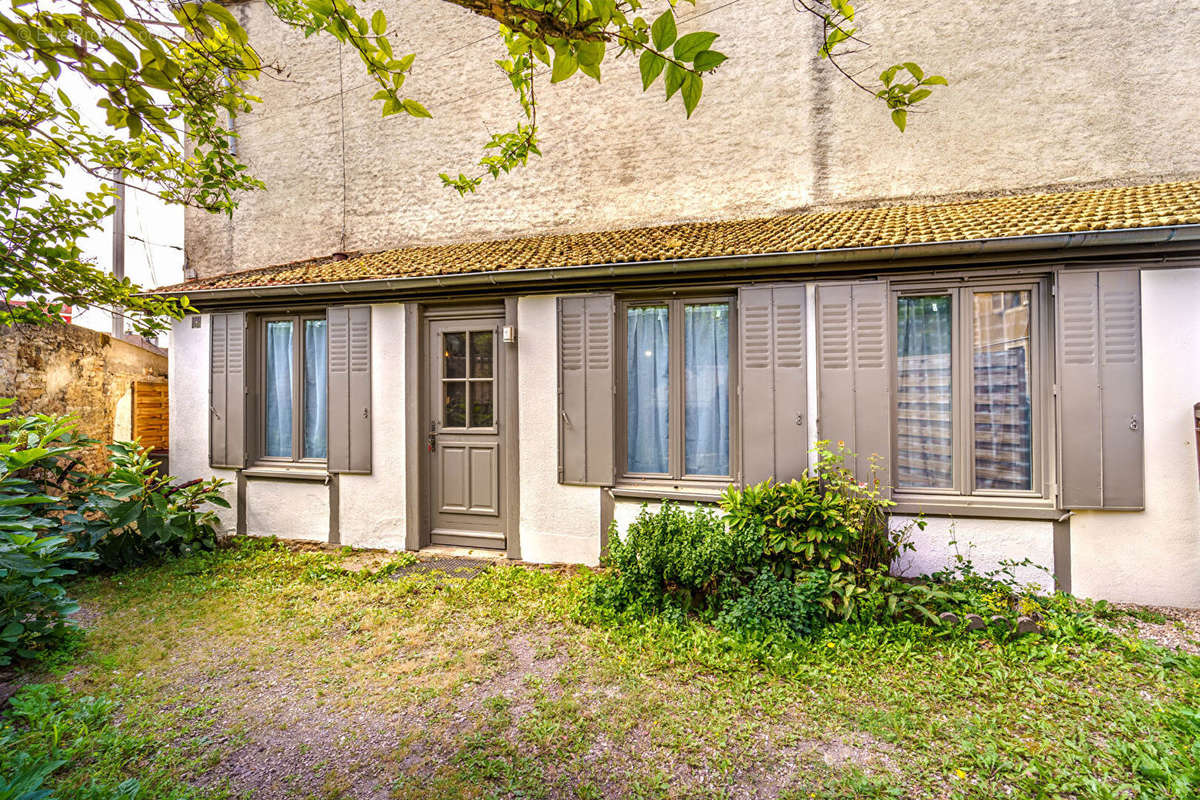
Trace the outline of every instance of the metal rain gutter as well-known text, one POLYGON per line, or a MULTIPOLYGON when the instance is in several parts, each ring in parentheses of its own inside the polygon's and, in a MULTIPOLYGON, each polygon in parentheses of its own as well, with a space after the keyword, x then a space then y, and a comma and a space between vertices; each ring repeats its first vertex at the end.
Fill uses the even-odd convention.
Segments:
POLYGON ((386 278, 144 293, 166 297, 187 296, 191 301, 210 302, 248 298, 272 299, 341 293, 351 295, 396 291, 410 291, 535 283, 570 278, 611 278, 646 275, 683 275, 720 269, 761 267, 842 265, 869 262, 887 263, 919 258, 1062 250, 1101 246, 1146 245, 1200 241, 1200 223, 1131 229, 989 238, 973 240, 743 255, 537 268, 525 268, 439 275, 386 278))

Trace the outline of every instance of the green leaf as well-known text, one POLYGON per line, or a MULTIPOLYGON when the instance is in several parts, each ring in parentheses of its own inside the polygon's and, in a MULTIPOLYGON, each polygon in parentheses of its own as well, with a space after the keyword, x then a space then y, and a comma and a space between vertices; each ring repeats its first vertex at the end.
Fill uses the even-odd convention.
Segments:
POLYGON ((593 78, 598 82, 601 80, 600 68, 598 64, 594 65, 586 65, 581 63, 579 66, 579 71, 593 78))
POLYGON ((119 21, 125 18, 125 13, 117 0, 93 0, 92 7, 105 18, 114 21, 119 21))
POLYGON ((400 104, 408 114, 414 117, 431 118, 432 116, 428 110, 419 102, 411 99, 404 99, 400 104))
POLYGON ((371 30, 375 35, 380 36, 386 32, 387 24, 386 16, 382 10, 376 10, 371 17, 371 30))
POLYGON ((565 48, 561 50, 556 50, 552 70, 551 83, 557 83, 568 79, 578 69, 578 62, 575 56, 569 53, 565 48))
POLYGON ((926 85, 938 85, 949 86, 946 78, 940 75, 933 75, 922 79, 922 83, 926 85))
POLYGON ((594 67, 600 64, 605 54, 605 43, 602 41, 586 41, 579 44, 577 51, 577 58, 581 67, 584 66, 594 67))
POLYGON ((718 36, 718 34, 709 32, 695 32, 684 35, 675 45, 673 51, 675 58, 680 61, 686 62, 691 61, 701 52, 708 49, 718 36))
POLYGON ((644 50, 639 60, 639 65, 641 73, 644 92, 653 83, 662 72, 667 63, 665 58, 650 50, 644 50))
POLYGON ((928 89, 919 89, 913 92, 912 92, 908 99, 910 104, 915 104, 919 102, 932 94, 932 92, 928 89))
POLYGON ((682 92, 686 114, 689 119, 699 101, 701 96, 703 85, 703 81, 700 76, 692 73, 687 73, 686 77, 683 83, 682 92))
POLYGON ((677 37, 677 30, 673 12, 669 8, 655 20, 651 27, 651 34, 654 47, 661 52, 674 43, 677 37))
POLYGON ((924 73, 922 69, 914 62, 904 62, 904 67, 919 81, 923 79, 924 73))
POLYGON ((694 61, 694 66, 698 71, 705 72, 711 71, 728 59, 724 54, 714 50, 704 50, 697 54, 694 61))
POLYGON ((896 109, 892 111, 891 117, 894 124, 901 132, 905 132, 906 125, 907 111, 903 109, 896 109))
POLYGON ((666 87, 666 96, 668 100, 681 88, 688 73, 673 62, 668 64, 666 71, 665 83, 666 87))

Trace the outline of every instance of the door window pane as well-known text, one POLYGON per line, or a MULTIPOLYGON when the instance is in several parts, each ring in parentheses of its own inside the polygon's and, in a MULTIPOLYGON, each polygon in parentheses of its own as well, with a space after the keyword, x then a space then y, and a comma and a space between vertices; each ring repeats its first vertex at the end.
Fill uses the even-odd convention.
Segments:
POLYGON ((448 333, 443 334, 444 358, 443 378, 466 378, 466 333, 462 332, 448 333))
POLYGON ((668 306, 630 307, 627 313, 627 468, 630 473, 667 473, 669 469, 668 447, 669 433, 669 315, 668 306))
POLYGON ((466 381, 443 381, 443 416, 442 423, 443 427, 461 428, 467 426, 466 413, 466 381))
POLYGON ((293 323, 289 321, 270 321, 266 323, 264 399, 265 411, 265 456, 291 458, 292 454, 293 409, 293 323))
POLYGON ((470 374, 472 378, 493 378, 493 364, 494 358, 493 343, 494 337, 492 331, 478 331, 470 333, 470 374))
POLYGON ((908 488, 951 488, 953 484, 952 435, 953 429, 951 336, 952 324, 951 298, 945 295, 907 296, 898 298, 897 317, 897 486, 908 488))
POLYGON ((729 309, 726 303, 687 305, 684 314, 685 426, 685 473, 691 475, 712 475, 723 476, 729 474, 729 309))
POLYGON ((310 320, 304 322, 305 335, 304 346, 304 441, 303 458, 327 458, 327 352, 326 339, 327 333, 326 320, 310 320))
POLYGON ((470 398, 471 402, 470 417, 470 426, 475 427, 492 427, 494 423, 493 394, 493 386, 491 381, 471 381, 470 386, 470 398))
POLYGON ((975 454, 975 489, 1028 491, 1032 489, 1032 462, 1031 369, 1030 357, 1031 335, 1031 292, 1024 291, 978 292, 974 293, 973 358, 973 419, 975 454))

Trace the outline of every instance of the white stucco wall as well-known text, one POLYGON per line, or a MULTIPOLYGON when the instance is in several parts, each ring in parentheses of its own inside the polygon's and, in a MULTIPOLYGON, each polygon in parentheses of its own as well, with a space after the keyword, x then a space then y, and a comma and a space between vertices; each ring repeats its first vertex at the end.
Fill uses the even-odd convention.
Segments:
POLYGON ((600 551, 600 488, 565 486, 558 484, 557 434, 558 430, 556 311, 557 299, 552 296, 521 297, 518 302, 519 420, 520 518, 520 538, 522 559, 539 563, 568 562, 594 564, 598 562, 600 551))
POLYGON ((229 482, 224 493, 230 509, 217 509, 224 532, 233 532, 236 528, 236 474, 234 470, 214 469, 209 466, 208 453, 210 316, 203 314, 174 322, 171 329, 168 369, 169 391, 169 415, 170 469, 173 475, 182 480, 203 479, 219 477, 229 482), (192 327, 193 321, 199 319, 199 327, 192 327))
POLYGON ((400 550, 405 548, 407 490, 406 485, 405 309, 402 304, 388 303, 373 305, 371 342, 372 358, 372 472, 368 475, 343 474, 339 479, 340 541, 345 545, 400 550))
MULTIPOLYGON (((977 573, 981 574, 1000 567, 1001 562, 1020 562, 1028 559, 1036 566, 1012 568, 1016 579, 1023 584, 1034 583, 1046 590, 1054 590, 1053 523, 1044 521, 1001 519, 927 517, 924 532, 911 525, 908 539, 915 549, 901 554, 894 567, 898 575, 918 576, 935 572, 952 566, 956 553, 970 559, 977 573)), ((890 521, 894 531, 914 522, 914 518, 896 516, 890 521)))
POLYGON ((246 533, 253 536, 271 536, 320 542, 329 542, 329 488, 322 481, 279 480, 250 477, 246 482, 246 533))
POLYGON ((1074 593, 1118 601, 1200 607, 1200 480, 1197 473, 1193 404, 1200 401, 1200 269, 1146 271, 1141 274, 1144 386, 1144 434, 1146 481, 1146 507, 1144 512, 1080 512, 1070 520, 1074 593))

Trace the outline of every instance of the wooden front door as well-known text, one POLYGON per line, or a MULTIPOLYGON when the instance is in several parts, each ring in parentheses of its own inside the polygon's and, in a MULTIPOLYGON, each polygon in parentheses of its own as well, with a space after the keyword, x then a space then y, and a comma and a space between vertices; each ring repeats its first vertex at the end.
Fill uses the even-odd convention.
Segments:
POLYGON ((501 319, 484 317, 468 319, 438 319, 428 322, 427 339, 428 408, 430 413, 425 427, 429 482, 429 540, 430 544, 502 549, 506 548, 507 510, 504 506, 503 363, 504 354, 500 339, 501 319))

